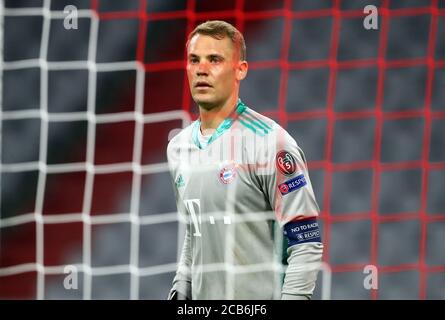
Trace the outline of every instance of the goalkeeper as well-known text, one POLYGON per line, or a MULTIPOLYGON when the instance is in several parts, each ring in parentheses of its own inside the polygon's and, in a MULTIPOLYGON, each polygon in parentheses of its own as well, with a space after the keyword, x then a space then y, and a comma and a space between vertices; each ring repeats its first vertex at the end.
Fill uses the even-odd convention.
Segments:
POLYGON ((246 49, 243 35, 230 24, 222 21, 208 21, 199 25, 190 33, 187 43, 187 73, 192 97, 199 107, 199 119, 183 130, 170 141, 167 151, 169 166, 173 181, 178 210, 187 223, 182 253, 168 299, 310 299, 313 293, 323 250, 317 219, 319 210, 310 181, 304 154, 293 138, 274 121, 250 109, 238 98, 240 83, 247 75, 246 49), (280 254, 275 245, 277 234, 274 226, 277 222, 287 244, 287 266, 283 281, 273 266, 280 254), (261 214, 271 212, 271 216, 261 219, 261 214))

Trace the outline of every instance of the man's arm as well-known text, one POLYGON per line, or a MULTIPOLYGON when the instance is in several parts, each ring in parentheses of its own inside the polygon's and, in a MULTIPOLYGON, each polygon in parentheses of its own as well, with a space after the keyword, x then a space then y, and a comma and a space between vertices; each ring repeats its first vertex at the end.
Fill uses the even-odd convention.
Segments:
POLYGON ((263 173, 266 173, 262 178, 264 188, 267 192, 271 206, 274 210, 277 220, 283 229, 287 244, 288 264, 282 288, 282 299, 310 299, 313 293, 318 272, 322 257, 323 249, 317 219, 319 208, 313 192, 304 154, 295 141, 285 130, 277 126, 276 145, 271 148, 267 148, 268 169, 263 173))
POLYGON ((320 262, 322 257, 323 249, 323 244, 316 242, 309 242, 311 243, 298 244, 288 248, 288 265, 282 289, 282 299, 287 300, 303 300, 310 299, 314 290, 320 262))
POLYGON ((190 233, 189 228, 190 224, 188 223, 186 227, 184 243, 181 254, 180 260, 178 264, 178 268, 175 276, 173 281, 173 285, 168 296, 168 300, 184 300, 192 298, 191 289, 191 275, 190 271, 191 263, 191 250, 190 233))
POLYGON ((191 224, 188 218, 185 207, 177 190, 174 185, 174 189, 177 206, 178 213, 183 216, 186 224, 185 231, 184 243, 182 249, 180 259, 178 263, 178 267, 175 276, 173 280, 172 287, 168 296, 168 300, 184 300, 192 298, 191 289, 191 266, 192 262, 191 251, 191 224))
POLYGON ((177 150, 174 148, 175 142, 172 140, 169 144, 167 150, 167 155, 174 193, 177 206, 178 214, 183 217, 186 224, 184 242, 176 274, 173 280, 171 289, 168 295, 168 300, 183 300, 192 298, 191 289, 191 262, 192 264, 191 252, 190 223, 185 206, 180 195, 175 182, 176 180, 177 165, 180 161, 177 150))

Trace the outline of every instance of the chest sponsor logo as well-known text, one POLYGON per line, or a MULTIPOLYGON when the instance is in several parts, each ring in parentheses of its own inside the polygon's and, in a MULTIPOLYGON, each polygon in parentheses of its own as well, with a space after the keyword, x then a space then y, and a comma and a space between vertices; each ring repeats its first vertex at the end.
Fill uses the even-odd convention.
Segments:
POLYGON ((231 183, 236 177, 237 173, 235 167, 233 166, 227 166, 229 167, 224 167, 219 173, 219 178, 222 183, 227 184, 231 183))
POLYGON ((282 174, 287 175, 291 175, 296 172, 297 166, 295 157, 289 152, 284 150, 279 152, 278 152, 276 156, 276 164, 277 168, 282 174))
POLYGON ((283 196, 291 192, 299 189, 307 184, 307 182, 303 174, 301 174, 291 179, 286 181, 278 186, 278 188, 283 196))

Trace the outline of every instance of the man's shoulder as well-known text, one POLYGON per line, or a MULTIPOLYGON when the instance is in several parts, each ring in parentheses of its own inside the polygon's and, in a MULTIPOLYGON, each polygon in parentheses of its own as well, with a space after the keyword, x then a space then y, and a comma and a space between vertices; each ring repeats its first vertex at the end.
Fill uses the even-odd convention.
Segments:
POLYGON ((241 113, 241 118, 248 118, 253 120, 254 122, 259 123, 263 126, 273 131, 274 127, 279 126, 274 120, 264 115, 249 107, 246 107, 246 108, 242 114, 241 113))
POLYGON ((276 130, 281 127, 272 119, 254 110, 249 107, 245 107, 247 108, 240 114, 239 119, 242 129, 243 127, 246 131, 250 131, 254 133, 259 136, 264 137, 268 136, 276 130))
POLYGON ((248 107, 247 107, 240 117, 240 121, 246 129, 250 129, 254 131, 259 135, 267 139, 283 139, 288 140, 293 138, 286 129, 285 129, 278 123, 274 120, 248 107))
POLYGON ((192 128, 195 122, 192 122, 192 123, 185 127, 181 129, 175 129, 175 131, 172 131, 171 136, 169 136, 169 141, 167 147, 167 152, 169 153, 173 151, 176 148, 187 143, 191 138, 192 130, 192 128))

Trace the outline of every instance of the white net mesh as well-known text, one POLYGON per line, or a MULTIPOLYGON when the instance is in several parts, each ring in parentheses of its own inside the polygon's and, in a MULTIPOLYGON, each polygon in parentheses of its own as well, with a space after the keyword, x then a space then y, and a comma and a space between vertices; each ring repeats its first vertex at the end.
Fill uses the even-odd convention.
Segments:
POLYGON ((181 111, 172 111, 147 115, 143 114, 144 87, 145 73, 143 65, 136 61, 96 63, 96 53, 98 26, 99 21, 95 12, 90 10, 78 10, 78 17, 90 19, 88 61, 74 61, 52 62, 47 61, 48 43, 51 24, 63 21, 66 15, 63 11, 50 11, 50 1, 46 0, 42 8, 27 8, 13 9, 5 8, 1 0, 0 17, 19 16, 43 16, 43 26, 39 59, 34 59, 6 62, 2 58, 0 70, 15 70, 27 68, 40 68, 40 110, 1 111, 0 120, 27 119, 41 119, 39 161, 29 162, 1 164, 1 173, 22 172, 38 170, 38 185, 34 212, 7 218, 0 217, 0 229, 32 222, 36 222, 36 258, 34 263, 15 265, 0 268, 0 278, 8 276, 37 271, 37 299, 45 299, 45 275, 64 274, 66 265, 52 266, 44 266, 44 225, 83 222, 83 231, 82 264, 74 264, 75 271, 83 273, 83 299, 92 299, 92 276, 127 273, 131 274, 130 299, 139 298, 139 277, 175 271, 176 263, 139 268, 139 228, 144 225, 157 224, 177 221, 177 213, 153 215, 143 217, 139 216, 141 176, 156 173, 168 172, 168 163, 160 163, 141 165, 142 143, 144 124, 177 120, 182 121, 184 127, 190 123, 189 114, 181 111), (88 95, 87 112, 48 113, 48 71, 57 70, 76 70, 88 69, 88 95), (91 267, 91 229, 93 225, 116 223, 131 222, 130 264, 102 267, 91 267), (136 70, 135 111, 109 114, 96 114, 96 82, 97 72, 121 71, 119 70, 136 70), (87 146, 86 161, 81 163, 47 164, 48 123, 88 120, 87 146), (66 173, 86 171, 86 176, 82 212, 56 215, 43 215, 43 207, 47 174, 66 173), (130 213, 91 216, 93 186, 95 174, 106 174, 120 172, 133 172, 130 213), (135 121, 133 162, 100 165, 94 164, 96 124, 116 123, 125 121, 135 121))
MULTIPOLYGON (((43 24, 38 58, 8 61, 1 56, 0 73, 35 68, 40 70, 40 92, 39 108, 24 110, 4 110, 3 103, 0 112, 0 121, 35 119, 40 120, 40 131, 38 161, 0 163, 0 173, 17 173, 37 171, 38 177, 34 208, 32 212, 11 216, 0 215, 0 234, 6 229, 35 222, 35 262, 7 265, 0 264, 0 279, 36 271, 36 299, 47 299, 47 275, 66 275, 67 264, 45 265, 45 226, 72 223, 82 223, 81 263, 70 264, 70 271, 83 274, 81 299, 93 299, 93 279, 100 276, 129 274, 129 299, 140 299, 140 278, 174 273, 177 267, 176 263, 167 263, 141 267, 140 258, 140 229, 145 226, 153 226, 178 222, 178 217, 176 212, 141 215, 141 185, 143 176, 168 172, 168 165, 164 162, 147 164, 142 163, 144 125, 179 120, 184 128, 191 123, 189 113, 180 110, 148 114, 144 114, 144 95, 151 93, 145 90, 146 74, 145 66, 138 61, 96 62, 98 40, 99 20, 96 12, 92 10, 78 10, 78 19, 89 19, 88 60, 59 61, 48 61, 48 52, 51 28, 55 24, 62 23, 66 16, 65 12, 51 10, 51 0, 45 0, 41 8, 5 8, 4 2, 0 0, 0 12, 1 24, 0 43, 3 43, 3 17, 42 17, 43 24), (88 74, 87 103, 86 111, 64 112, 52 112, 48 111, 49 81, 49 71, 87 70, 88 74), (132 71, 136 73, 134 111, 98 114, 96 108, 97 74, 117 71, 132 71), (49 125, 55 123, 68 123, 78 121, 87 121, 86 161, 69 163, 48 164, 49 125), (48 174, 76 173, 84 172, 86 176, 81 211, 54 215, 44 215, 45 192, 48 174), (129 263, 97 266, 92 262, 92 251, 93 241, 92 230, 94 226, 113 224, 130 223, 129 263), (119 122, 134 121, 132 161, 106 164, 96 164, 95 159, 97 125, 119 122), (127 172, 132 174, 129 211, 116 214, 92 215, 92 207, 95 177, 102 175, 127 172)), ((260 265, 237 267, 228 261, 220 265, 204 266, 204 271, 218 269, 228 270, 234 273, 268 269, 282 267, 271 265, 260 265)), ((327 299, 330 294, 330 269, 326 263, 320 267, 324 272, 322 298, 327 299)), ((177 241, 178 256, 182 246, 183 231, 180 226, 177 241)), ((229 299, 233 283, 228 281, 229 299)), ((262 216, 257 213, 251 217, 254 221, 262 216)), ((150 246, 156 247, 157 243, 151 243, 150 246)), ((245 215, 245 219, 250 220, 249 215, 245 215)))

